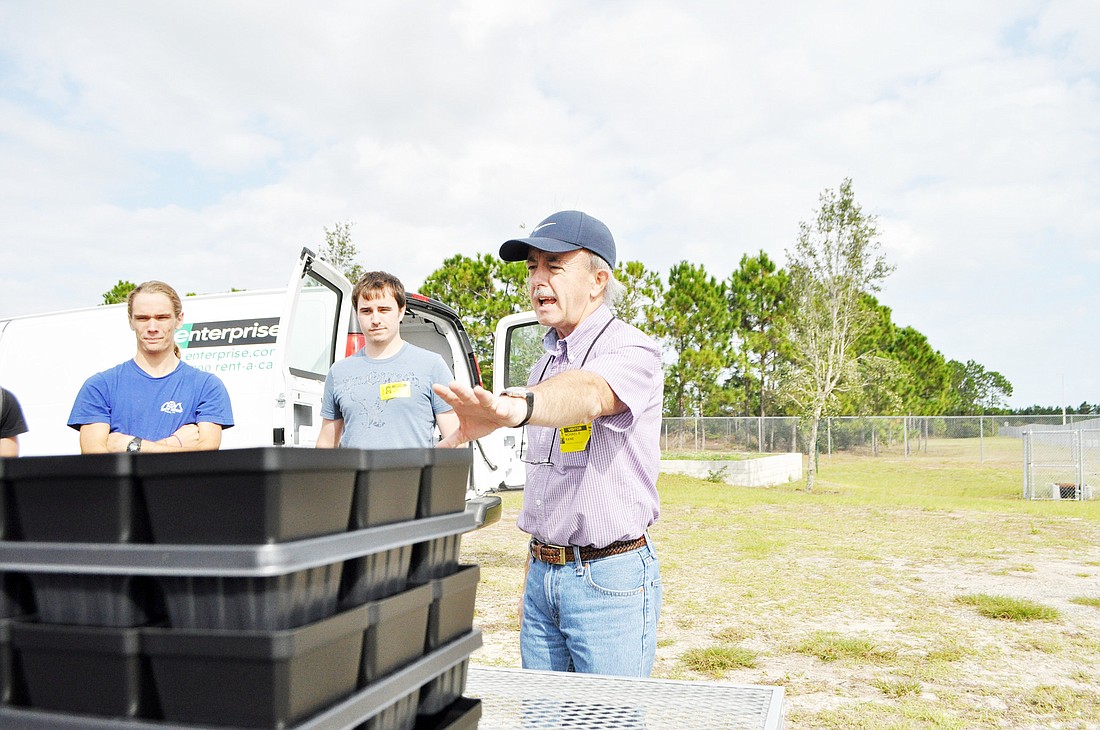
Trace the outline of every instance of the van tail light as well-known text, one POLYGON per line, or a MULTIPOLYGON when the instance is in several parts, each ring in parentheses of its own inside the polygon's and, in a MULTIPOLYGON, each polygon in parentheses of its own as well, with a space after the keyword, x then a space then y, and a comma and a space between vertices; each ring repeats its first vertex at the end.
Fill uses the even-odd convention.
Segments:
POLYGON ((362 333, 348 333, 346 347, 345 357, 349 357, 353 355, 365 346, 365 335, 362 333))
POLYGON ((476 377, 476 385, 484 385, 479 363, 476 354, 472 355, 472 356, 476 377))

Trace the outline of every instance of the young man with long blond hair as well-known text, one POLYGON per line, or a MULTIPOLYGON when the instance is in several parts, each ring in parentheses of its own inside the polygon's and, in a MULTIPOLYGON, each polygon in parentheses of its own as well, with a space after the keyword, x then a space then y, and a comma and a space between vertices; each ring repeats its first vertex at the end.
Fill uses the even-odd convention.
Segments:
POLYGON ((174 334, 183 322, 182 303, 176 291, 163 281, 148 281, 135 288, 129 295, 127 308, 129 325, 136 335, 136 353, 134 358, 90 377, 78 393, 68 421, 69 426, 79 431, 81 453, 134 452, 166 452, 219 449, 223 430, 234 424, 229 396, 223 383, 214 375, 194 368, 181 360, 174 334))

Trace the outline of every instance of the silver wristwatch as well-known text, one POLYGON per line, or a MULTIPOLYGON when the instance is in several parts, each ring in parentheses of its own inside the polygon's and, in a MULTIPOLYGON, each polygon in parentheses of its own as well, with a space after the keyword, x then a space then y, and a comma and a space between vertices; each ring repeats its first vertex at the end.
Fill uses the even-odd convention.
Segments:
POLYGON ((504 390, 501 394, 502 396, 525 399, 527 409, 525 417, 517 424, 513 427, 518 428, 525 426, 530 420, 533 414, 535 393, 526 387, 511 387, 504 390))

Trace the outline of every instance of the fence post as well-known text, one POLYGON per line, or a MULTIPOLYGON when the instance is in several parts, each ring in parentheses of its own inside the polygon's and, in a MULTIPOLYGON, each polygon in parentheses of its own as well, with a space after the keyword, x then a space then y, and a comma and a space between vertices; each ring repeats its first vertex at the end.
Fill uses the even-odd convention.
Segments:
POLYGON ((984 463, 984 416, 979 416, 980 436, 980 463, 984 463))
POLYGON ((1083 432, 1075 428, 1074 433, 1076 444, 1075 446, 1076 452, 1075 462, 1076 466, 1076 482, 1075 497, 1078 501, 1083 499, 1083 471, 1084 451, 1083 432))
POLYGON ((831 460, 831 417, 827 417, 827 455, 831 460))
POLYGON ((908 416, 903 416, 903 431, 904 451, 904 455, 907 460, 910 452, 908 437, 908 416))
POLYGON ((1029 499, 1032 492, 1031 481, 1031 430, 1026 430, 1022 432, 1023 442, 1023 460, 1024 464, 1023 475, 1023 499, 1029 499))

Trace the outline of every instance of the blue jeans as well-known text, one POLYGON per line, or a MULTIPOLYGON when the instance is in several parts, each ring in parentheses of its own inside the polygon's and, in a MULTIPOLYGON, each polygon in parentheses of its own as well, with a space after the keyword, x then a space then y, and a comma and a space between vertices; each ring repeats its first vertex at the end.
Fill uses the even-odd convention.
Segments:
POLYGON ((632 552, 586 562, 575 561, 558 566, 531 558, 525 588, 520 643, 523 668, 532 669, 646 677, 651 673, 655 657, 657 624, 662 598, 659 562, 651 543, 632 552))

